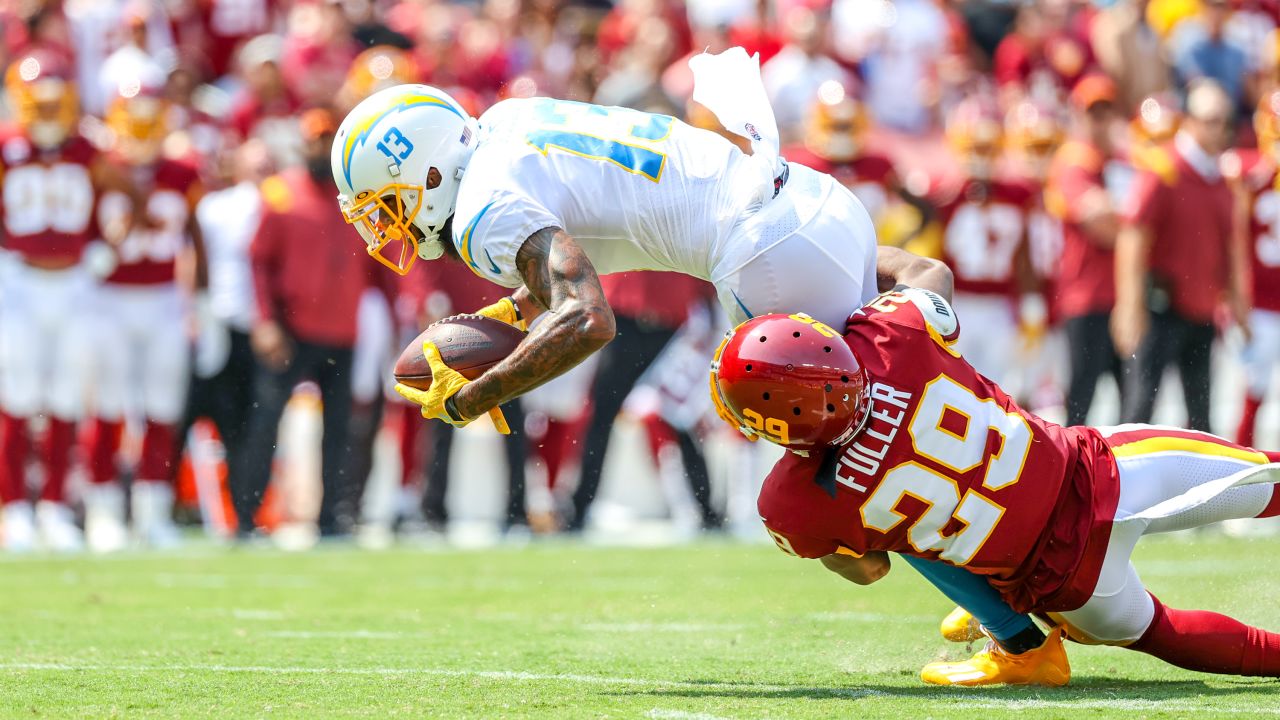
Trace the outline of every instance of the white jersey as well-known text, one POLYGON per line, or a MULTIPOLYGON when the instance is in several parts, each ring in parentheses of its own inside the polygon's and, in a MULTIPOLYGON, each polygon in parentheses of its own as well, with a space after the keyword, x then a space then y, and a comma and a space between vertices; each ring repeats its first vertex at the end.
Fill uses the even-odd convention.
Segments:
POLYGON ((480 276, 507 287, 519 287, 523 281, 515 266, 515 255, 528 236, 547 227, 561 227, 582 247, 600 274, 641 269, 673 270, 708 280, 733 226, 750 207, 759 205, 758 169, 746 167, 754 161, 716 133, 692 127, 672 117, 619 108, 543 98, 502 101, 481 116, 479 142, 462 178, 453 225, 453 239, 464 261, 480 276))

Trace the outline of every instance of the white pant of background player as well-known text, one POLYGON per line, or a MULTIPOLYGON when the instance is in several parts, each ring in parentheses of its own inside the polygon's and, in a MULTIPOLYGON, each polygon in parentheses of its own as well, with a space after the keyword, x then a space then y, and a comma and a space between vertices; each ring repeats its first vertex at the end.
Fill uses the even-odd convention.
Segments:
POLYGON ((1267 509, 1280 478, 1280 465, 1261 452, 1242 447, 1212 435, 1176 428, 1145 425, 1123 425, 1098 429, 1108 438, 1119 472, 1119 499, 1100 574, 1091 598, 1079 609, 1058 613, 1076 640, 1113 645, 1126 645, 1140 639, 1154 620, 1155 606, 1130 559, 1137 542, 1145 535, 1191 529, 1227 520, 1253 518, 1267 509))
POLYGON ((1019 327, 1014 303, 1008 296, 956 292, 951 303, 962 330, 955 346, 967 361, 980 373, 1015 396, 1019 396, 1023 389, 1015 380, 1015 371, 1023 361, 1028 359, 1021 351, 1019 327))
MULTIPOLYGON (((174 283, 147 285, 104 284, 97 293, 96 372, 92 395, 95 418, 111 424, 131 420, 147 422, 142 456, 157 450, 147 447, 156 426, 163 426, 160 437, 172 439, 172 430, 182 417, 190 375, 190 341, 187 335, 185 298, 174 283)), ((178 534, 172 523, 173 491, 169 472, 156 463, 140 461, 130 494, 135 532, 144 543, 162 546, 174 544, 178 534)), ((85 494, 86 526, 90 547, 101 552, 117 549, 123 542, 123 494, 118 481, 94 483, 85 494)))
MULTIPOLYGON (((90 275, 79 267, 49 271, 33 267, 13 256, 0 265, 0 305, 5 309, 0 334, 0 410, 24 425, 39 415, 72 424, 83 416, 84 381, 92 364, 92 347, 87 341, 93 284, 90 275)), ((65 504, 41 501, 34 510, 27 501, 8 502, 4 509, 4 539, 6 548, 19 551, 32 548, 38 533, 47 548, 66 551, 78 549, 82 541, 65 504)))
POLYGON ((1265 398, 1271 386, 1273 376, 1280 367, 1280 312, 1258 309, 1250 311, 1249 324, 1252 337, 1243 350, 1242 357, 1245 373, 1247 390, 1251 397, 1260 399, 1265 398))

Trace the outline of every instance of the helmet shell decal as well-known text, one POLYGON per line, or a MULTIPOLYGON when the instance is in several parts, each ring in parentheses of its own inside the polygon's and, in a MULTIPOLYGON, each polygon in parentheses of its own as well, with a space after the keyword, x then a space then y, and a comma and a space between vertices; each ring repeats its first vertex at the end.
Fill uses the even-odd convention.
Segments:
POLYGON ((351 165, 355 152, 371 135, 374 127, 386 117, 412 107, 427 106, 435 106, 449 111, 461 118, 465 118, 463 113, 446 100, 434 95, 419 93, 408 93, 397 98, 383 111, 369 115, 353 127, 344 140, 342 156, 342 166, 347 185, 351 186, 351 165))

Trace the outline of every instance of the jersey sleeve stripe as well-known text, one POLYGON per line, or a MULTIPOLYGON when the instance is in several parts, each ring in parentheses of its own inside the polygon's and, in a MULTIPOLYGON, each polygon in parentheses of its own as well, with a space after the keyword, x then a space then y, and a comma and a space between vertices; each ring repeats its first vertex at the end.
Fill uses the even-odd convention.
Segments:
POLYGON ((473 271, 476 275, 484 277, 481 273, 478 265, 474 260, 471 247, 472 237, 475 230, 484 216, 494 203, 492 202, 483 207, 467 225, 462 235, 461 240, 458 246, 459 253, 464 261, 473 271))

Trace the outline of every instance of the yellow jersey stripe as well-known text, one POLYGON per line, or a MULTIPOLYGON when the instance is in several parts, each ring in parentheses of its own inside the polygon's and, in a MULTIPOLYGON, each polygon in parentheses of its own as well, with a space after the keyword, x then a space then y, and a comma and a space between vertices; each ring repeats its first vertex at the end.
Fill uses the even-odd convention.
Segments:
POLYGON ((1198 439, 1165 436, 1149 438, 1113 447, 1111 452, 1118 458, 1133 457, 1163 452, 1183 452, 1231 458, 1254 464, 1265 464, 1269 462, 1267 456, 1260 452, 1198 439))

